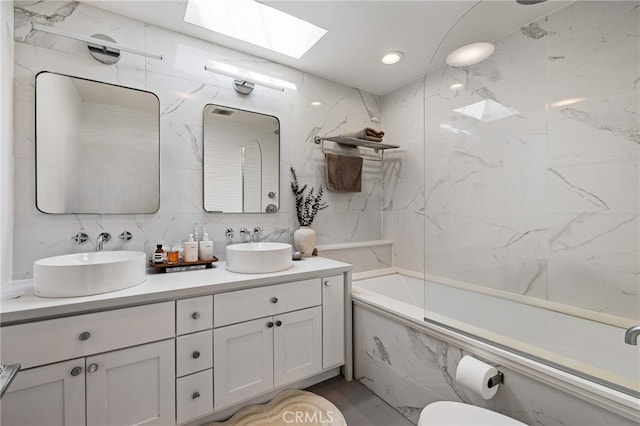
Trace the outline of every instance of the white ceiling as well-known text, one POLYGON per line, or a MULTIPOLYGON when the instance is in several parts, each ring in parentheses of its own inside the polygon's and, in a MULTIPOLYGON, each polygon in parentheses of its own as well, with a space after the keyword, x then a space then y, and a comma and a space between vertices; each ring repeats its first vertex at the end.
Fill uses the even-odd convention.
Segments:
POLYGON ((535 5, 525 6, 517 4, 515 0, 452 0, 392 1, 266 0, 262 2, 328 30, 327 34, 300 59, 295 59, 183 22, 186 0, 143 0, 123 1, 101 0, 80 0, 96 7, 286 65, 305 72, 379 95, 383 95, 401 87, 426 73, 429 68, 442 64, 447 54, 464 44, 480 41, 493 41, 570 3, 564 0, 552 0, 535 5), (404 60, 394 65, 384 65, 379 61, 384 52, 395 50, 404 52, 404 60))

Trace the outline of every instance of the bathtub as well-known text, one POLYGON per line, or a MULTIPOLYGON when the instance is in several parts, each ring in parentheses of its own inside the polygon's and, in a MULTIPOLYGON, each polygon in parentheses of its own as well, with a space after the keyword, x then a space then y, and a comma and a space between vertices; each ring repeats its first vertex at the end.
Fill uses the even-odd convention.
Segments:
POLYGON ((624 329, 549 309, 474 291, 451 284, 448 280, 430 276, 426 286, 422 278, 396 272, 362 279, 357 273, 354 277, 352 292, 353 303, 375 311, 419 330, 442 337, 459 346, 491 353, 518 366, 526 373, 547 375, 559 383, 559 387, 589 394, 610 408, 627 410, 636 416, 640 413, 639 387, 638 380, 640 376, 639 347, 624 344, 624 329), (445 301, 432 308, 430 300, 445 301), (425 311, 425 286, 429 310, 425 311), (594 339, 600 343, 593 346, 594 339))

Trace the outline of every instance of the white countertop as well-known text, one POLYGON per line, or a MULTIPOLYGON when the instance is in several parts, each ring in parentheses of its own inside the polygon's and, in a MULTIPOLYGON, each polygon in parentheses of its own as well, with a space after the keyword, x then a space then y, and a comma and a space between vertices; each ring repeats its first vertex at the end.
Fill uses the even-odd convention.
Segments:
POLYGON ((350 264, 320 257, 313 257, 293 262, 293 266, 289 270, 264 274, 240 274, 227 271, 224 262, 215 262, 213 269, 165 273, 148 274, 144 283, 127 289, 96 295, 68 298, 42 298, 34 295, 31 280, 22 281, 26 288, 23 295, 14 299, 0 301, 0 323, 4 325, 99 310, 129 306, 202 295, 305 279, 321 276, 328 276, 346 272, 351 270, 350 264))

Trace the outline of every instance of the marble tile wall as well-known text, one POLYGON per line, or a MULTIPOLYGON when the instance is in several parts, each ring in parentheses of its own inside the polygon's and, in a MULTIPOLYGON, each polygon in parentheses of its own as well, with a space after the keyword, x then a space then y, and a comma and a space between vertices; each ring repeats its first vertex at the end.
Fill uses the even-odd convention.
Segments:
POLYGON ((388 164, 384 174, 383 238, 394 239, 394 265, 507 291, 628 318, 640 319, 640 119, 639 85, 640 54, 639 27, 640 1, 579 1, 496 41, 495 54, 479 64, 458 68, 444 66, 431 72, 423 82, 416 82, 383 98, 383 114, 389 133, 410 149, 399 165, 388 164), (517 111, 514 116, 485 122, 453 110, 489 99, 517 111), (424 262, 414 256, 417 247, 424 247, 424 262), (453 83, 463 83, 463 89, 450 90, 453 83), (424 98, 420 98, 420 85, 424 83, 424 98), (424 132, 424 147, 418 135, 424 132), (423 152, 422 162, 414 157, 423 152))
MULTIPOLYGON (((416 425, 421 411, 429 403, 443 400, 463 402, 494 410, 530 425, 557 426, 565 425, 616 426, 632 426, 635 422, 598 407, 552 387, 504 367, 498 367, 505 375, 505 383, 501 385, 495 397, 487 401, 462 387, 455 380, 457 365, 464 355, 472 355, 455 346, 356 305, 354 309, 354 378, 361 382, 416 425)), ((481 360, 496 366, 489 358, 481 360)))
POLYGON ((370 242, 370 244, 362 247, 353 247, 317 246, 318 256, 320 256, 352 264, 353 265, 352 272, 355 273, 375 270, 388 268, 392 266, 393 252, 393 244, 390 242, 382 244, 375 242, 370 242))
MULTIPOLYGON (((150 251, 160 239, 168 243, 184 238, 193 230, 193 224, 206 222, 218 257, 224 258, 224 229, 262 226, 265 240, 290 242, 297 224, 289 186, 291 165, 297 170, 301 182, 317 187, 325 181, 324 159, 319 147, 312 142, 315 135, 328 135, 372 125, 372 117, 381 117, 381 98, 356 89, 309 75, 278 64, 107 12, 81 3, 64 1, 28 2, 15 2, 15 191, 15 221, 13 279, 30 278, 33 260, 43 257, 93 249, 97 235, 104 230, 116 236, 126 229, 134 235, 133 241, 125 244, 114 238, 105 248, 150 251), (49 215, 40 213, 35 207, 34 160, 34 77, 42 69, 152 91, 160 97, 161 169, 161 208, 156 214, 116 215, 49 215), (280 211, 273 215, 208 214, 204 212, 202 202, 202 109, 209 102, 278 116, 281 122, 280 211), (165 55, 162 62, 126 53, 114 67, 100 64, 87 55, 85 44, 32 30, 31 21, 82 34, 106 33, 122 45, 165 55), (299 90, 280 92, 258 86, 249 97, 240 96, 232 89, 231 79, 204 71, 204 64, 210 59, 275 76, 295 83, 299 90), (82 230, 90 236, 91 243, 81 246, 74 245, 70 237, 82 230), (322 100, 321 108, 310 107, 310 101, 322 100)), ((314 222, 319 244, 374 240, 381 240, 382 191, 380 166, 366 165, 363 174, 363 188, 360 194, 327 193, 328 209, 320 213, 314 222)))
POLYGON ((13 165, 13 146, 10 142, 13 138, 13 30, 14 26, 13 17, 13 8, 10 2, 0 2, 0 50, 2 54, 0 58, 0 136, 1 142, 0 147, 0 275, 0 285, 11 280, 12 258, 13 223, 14 197, 13 179, 14 174, 13 165))

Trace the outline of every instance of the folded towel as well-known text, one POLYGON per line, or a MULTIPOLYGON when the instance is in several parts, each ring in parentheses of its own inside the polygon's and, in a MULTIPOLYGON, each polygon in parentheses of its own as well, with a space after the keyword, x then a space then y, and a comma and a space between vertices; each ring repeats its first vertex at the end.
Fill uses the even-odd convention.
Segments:
POLYGON ((375 128, 366 127, 364 129, 352 132, 343 133, 342 136, 347 137, 351 137, 371 141, 378 142, 382 142, 385 133, 384 131, 373 129, 375 128))
POLYGON ((361 192, 361 182, 363 161, 362 157, 344 156, 330 153, 326 153, 327 181, 327 188, 329 191, 342 192, 361 192))

